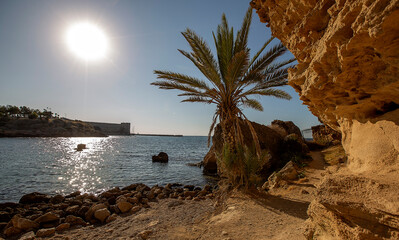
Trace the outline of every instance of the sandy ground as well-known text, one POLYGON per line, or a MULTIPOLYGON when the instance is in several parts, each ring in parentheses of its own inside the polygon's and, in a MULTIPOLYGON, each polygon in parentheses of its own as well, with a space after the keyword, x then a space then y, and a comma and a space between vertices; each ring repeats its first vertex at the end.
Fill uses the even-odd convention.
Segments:
POLYGON ((164 240, 171 239, 222 239, 226 240, 269 239, 288 239, 292 240, 303 239, 304 222, 308 217, 306 212, 309 204, 313 198, 316 185, 325 173, 325 166, 320 152, 312 152, 313 161, 303 170, 306 177, 280 189, 275 189, 269 193, 255 191, 245 192, 235 190, 222 206, 217 205, 215 200, 185 201, 174 199, 164 199, 156 203, 150 203, 151 208, 144 209, 132 215, 119 216, 114 222, 99 226, 90 226, 69 230, 63 233, 54 235, 51 239, 160 239, 164 240))

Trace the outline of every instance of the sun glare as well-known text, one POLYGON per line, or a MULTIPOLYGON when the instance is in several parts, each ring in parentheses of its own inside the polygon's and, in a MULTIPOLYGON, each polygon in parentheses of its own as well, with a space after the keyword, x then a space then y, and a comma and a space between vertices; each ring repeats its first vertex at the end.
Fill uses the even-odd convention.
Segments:
POLYGON ((86 61, 94 61, 102 59, 107 56, 108 48, 108 40, 106 36, 102 30, 97 26, 88 22, 82 22, 71 25, 68 29, 66 35, 66 42, 70 51, 80 58, 86 61))

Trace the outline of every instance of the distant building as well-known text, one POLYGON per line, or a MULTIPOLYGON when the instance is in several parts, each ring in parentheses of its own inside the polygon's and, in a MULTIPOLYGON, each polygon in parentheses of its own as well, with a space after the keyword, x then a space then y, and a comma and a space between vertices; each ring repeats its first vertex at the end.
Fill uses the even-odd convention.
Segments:
POLYGON ((92 125, 93 125, 94 128, 102 132, 107 135, 130 135, 130 123, 119 123, 121 124, 114 123, 110 123, 92 122, 85 122, 92 125))

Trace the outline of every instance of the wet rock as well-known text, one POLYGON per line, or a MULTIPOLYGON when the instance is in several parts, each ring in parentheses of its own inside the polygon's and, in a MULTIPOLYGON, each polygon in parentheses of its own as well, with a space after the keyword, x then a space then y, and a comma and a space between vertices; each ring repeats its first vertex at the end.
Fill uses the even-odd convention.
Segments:
POLYGON ((35 219, 35 222, 40 223, 45 223, 53 221, 59 220, 60 216, 56 214, 51 212, 49 212, 35 219))
POLYGON ((105 219, 112 214, 110 212, 108 209, 104 208, 103 208, 101 209, 100 209, 96 211, 95 210, 94 217, 97 219, 102 223, 104 223, 105 219))
POLYGON ((195 187, 194 185, 186 185, 182 188, 188 189, 189 191, 193 191, 195 187))
POLYGON ((155 162, 167 163, 168 161, 168 156, 165 152, 161 152, 157 155, 152 156, 152 161, 155 162))
POLYGON ((56 232, 62 232, 70 228, 71 224, 70 226, 70 223, 63 223, 59 225, 55 228, 56 232))
POLYGON ((122 213, 128 212, 133 206, 131 203, 127 202, 121 202, 117 203, 117 206, 122 213))
POLYGON ((21 197, 21 198, 19 201, 19 203, 24 204, 41 203, 48 203, 50 199, 50 195, 49 197, 48 195, 36 192, 32 192, 34 193, 27 194, 21 197))
POLYGON ((85 221, 82 218, 71 215, 68 215, 65 219, 65 223, 69 223, 71 226, 78 225, 86 226, 87 225, 85 221))
POLYGON ((49 237, 55 234, 55 228, 44 228, 46 229, 41 229, 36 232, 36 237, 49 237))
POLYGON ((126 190, 131 191, 136 190, 136 187, 139 185, 137 184, 132 184, 123 188, 122 189, 122 190, 126 190))

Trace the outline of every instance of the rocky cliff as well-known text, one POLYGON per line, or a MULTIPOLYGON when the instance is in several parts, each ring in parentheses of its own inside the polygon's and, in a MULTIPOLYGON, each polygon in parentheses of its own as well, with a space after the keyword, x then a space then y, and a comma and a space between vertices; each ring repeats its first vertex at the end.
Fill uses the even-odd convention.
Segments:
POLYGON ((322 181, 317 194, 308 211, 310 217, 307 234, 308 238, 321 239, 399 239, 399 188, 397 184, 399 177, 399 26, 399 0, 255 0, 250 3, 256 10, 262 22, 267 23, 274 35, 294 54, 299 64, 289 72, 289 84, 299 93, 300 98, 323 123, 342 133, 342 143, 348 156, 348 163, 336 173, 322 181))

